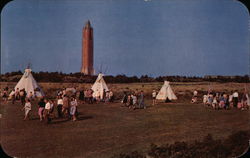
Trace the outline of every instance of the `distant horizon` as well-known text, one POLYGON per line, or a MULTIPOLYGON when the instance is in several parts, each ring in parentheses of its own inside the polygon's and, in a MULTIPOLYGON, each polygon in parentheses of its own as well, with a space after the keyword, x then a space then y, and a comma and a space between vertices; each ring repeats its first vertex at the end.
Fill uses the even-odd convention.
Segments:
POLYGON ((249 18, 250 20, 248 11, 244 5, 237 1, 226 0, 222 1, 212 0, 195 0, 187 2, 180 0, 157 0, 146 1, 142 0, 128 1, 108 1, 79 1, 61 0, 60 3, 55 0, 46 1, 40 0, 21 0, 17 1, 12 1, 3 8, 1 16, 1 75, 10 72, 23 71, 29 62, 35 72, 60 72, 68 74, 80 72, 81 67, 82 29, 89 19, 94 30, 94 68, 97 73, 101 71, 106 75, 117 76, 117 75, 138 76, 146 75, 151 77, 162 76, 241 76, 250 75, 249 18))
MULTIPOLYGON (((133 77, 135 76, 139 78, 143 76, 147 76, 152 78, 163 77, 179 76, 180 77, 194 77, 203 78, 207 76, 207 77, 210 76, 212 77, 213 76, 232 77, 236 77, 237 76, 242 77, 246 76, 250 77, 250 75, 249 74, 237 75, 208 75, 198 76, 193 75, 189 76, 181 75, 164 75, 154 76, 150 76, 146 74, 138 75, 140 76, 136 75, 132 75, 120 74, 112 75, 99 72, 102 74, 105 76, 113 76, 113 77, 121 75, 123 76, 124 75, 127 77, 133 77)), ((68 75, 73 74, 80 73, 84 75, 86 75, 80 72, 72 72, 66 73, 59 71, 33 71, 31 67, 32 73, 42 73, 40 72, 46 73, 60 73, 68 75)), ((25 68, 23 71, 19 70, 10 72, 1 73, 1 75, 6 75, 8 73, 21 72, 23 75, 25 68)), ((98 74, 90 75, 91 76, 98 76, 99 73, 98 74)), ((87 74, 86 76, 88 76, 87 74)))

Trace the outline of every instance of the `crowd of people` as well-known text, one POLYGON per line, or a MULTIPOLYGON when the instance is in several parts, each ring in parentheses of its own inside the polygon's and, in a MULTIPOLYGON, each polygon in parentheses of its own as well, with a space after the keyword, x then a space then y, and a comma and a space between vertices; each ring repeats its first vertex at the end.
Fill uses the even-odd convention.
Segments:
MULTIPOLYGON (((56 99, 40 98, 38 102, 38 114, 40 121, 44 121, 50 123, 52 119, 56 117, 54 113, 54 109, 56 108, 58 118, 67 118, 75 121, 77 120, 78 112, 77 110, 78 102, 91 104, 101 102, 105 103, 110 102, 114 102, 114 95, 111 90, 94 93, 93 90, 89 89, 77 91, 76 90, 70 90, 70 94, 65 87, 64 89, 57 91, 56 99)), ((237 108, 242 110, 246 110, 250 107, 248 92, 240 93, 236 90, 230 94, 225 93, 221 93, 209 92, 203 96, 202 103, 203 101, 204 106, 211 107, 214 109, 224 109, 237 108)), ((8 87, 3 89, 2 96, 3 100, 6 101, 11 98, 13 105, 16 101, 20 101, 24 111, 24 120, 30 119, 30 113, 32 106, 32 102, 35 98, 35 96, 31 91, 28 95, 25 89, 16 89, 8 97, 8 87)), ((122 106, 127 107, 130 109, 146 109, 145 98, 144 92, 136 89, 135 91, 129 92, 124 91, 123 94, 122 101, 121 99, 122 106)), ((156 90, 153 90, 152 95, 152 106, 155 106, 157 104, 156 99, 157 94, 156 90)), ((194 90, 191 103, 198 103, 198 92, 194 90)))
MULTIPOLYGON (((242 110, 246 110, 249 109, 249 105, 250 106, 248 93, 244 92, 245 93, 239 93, 236 89, 236 91, 230 93, 232 94, 228 94, 224 92, 221 93, 217 92, 208 92, 207 94, 203 95, 203 102, 204 106, 211 107, 214 109, 224 109, 237 108, 242 110)), ((193 92, 193 96, 191 102, 192 103, 197 103, 198 96, 198 92, 196 91, 193 92)))
POLYGON ((57 93, 57 96, 64 95, 68 92, 72 94, 76 96, 78 96, 78 100, 82 102, 91 104, 101 102, 106 102, 104 103, 113 102, 114 100, 114 95, 112 91, 111 90, 107 90, 107 92, 105 89, 102 91, 95 92, 91 89, 81 90, 77 91, 75 90, 71 90, 67 91, 67 89, 65 88, 61 90, 60 89, 57 93))
MULTIPOLYGON (((4 94, 3 98, 5 98, 5 100, 9 100, 8 99, 12 100, 12 104, 13 104, 17 101, 20 100, 22 105, 24 105, 26 101, 26 98, 30 99, 28 100, 33 100, 35 98, 35 94, 34 96, 33 92, 30 92, 28 95, 24 88, 22 89, 16 88, 18 89, 14 89, 13 91, 14 92, 9 95, 11 96, 6 95, 7 93, 4 94)), ((8 88, 9 87, 4 88, 7 89, 6 92, 8 92, 8 88)))
MULTIPOLYGON (((123 96, 121 102, 123 105, 124 106, 129 108, 130 109, 146 109, 147 106, 146 105, 144 99, 145 98, 144 93, 142 90, 140 91, 139 92, 137 88, 136 91, 128 92, 124 91, 123 94, 123 96)), ((153 106, 156 105, 156 97, 157 93, 154 89, 153 91, 152 96, 152 102, 153 100, 152 104, 153 106)))

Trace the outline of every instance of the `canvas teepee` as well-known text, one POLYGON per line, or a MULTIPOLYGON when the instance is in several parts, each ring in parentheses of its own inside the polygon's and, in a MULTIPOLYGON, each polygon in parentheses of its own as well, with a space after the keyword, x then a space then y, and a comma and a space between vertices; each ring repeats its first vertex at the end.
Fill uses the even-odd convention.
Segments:
POLYGON ((103 90, 108 91, 108 88, 103 78, 103 74, 100 73, 97 78, 91 89, 93 90, 93 97, 100 96, 100 99, 103 99, 104 95, 103 97, 103 91, 105 91, 103 90))
POLYGON ((170 86, 169 81, 164 81, 164 84, 160 90, 157 96, 156 95, 156 99, 161 100, 166 100, 168 98, 170 100, 176 100, 177 98, 172 89, 170 86))
MULTIPOLYGON (((44 95, 44 94, 40 87, 39 87, 37 83, 33 77, 31 73, 31 69, 27 68, 24 73, 22 77, 17 84, 14 89, 16 90, 18 88, 19 90, 24 89, 25 89, 25 90, 28 95, 31 91, 32 92, 34 96, 39 97, 45 96, 44 95)), ((14 91, 12 91, 10 95, 13 95, 14 93, 14 91)))

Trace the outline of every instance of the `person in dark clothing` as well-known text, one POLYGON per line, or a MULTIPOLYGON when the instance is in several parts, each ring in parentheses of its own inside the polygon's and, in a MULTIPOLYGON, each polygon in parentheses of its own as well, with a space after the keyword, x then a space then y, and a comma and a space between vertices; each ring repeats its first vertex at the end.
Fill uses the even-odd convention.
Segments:
POLYGON ((104 102, 105 102, 106 97, 106 93, 107 93, 105 89, 104 88, 102 97, 101 101, 104 102))
POLYGON ((144 94, 142 90, 139 97, 139 101, 138 99, 139 103, 139 106, 142 110, 143 108, 146 109, 146 106, 144 102, 144 94))
POLYGON ((20 95, 21 103, 24 107, 25 101, 25 99, 27 94, 25 90, 26 89, 22 89, 20 92, 20 95))
POLYGON ((57 110, 59 119, 60 118, 64 117, 63 116, 62 112, 63 100, 61 96, 58 96, 57 105, 57 110))
POLYGON ((126 106, 128 100, 128 96, 126 92, 124 92, 124 95, 122 101, 123 105, 126 106))
POLYGON ((84 96, 85 98, 84 94, 84 91, 82 89, 79 94, 79 100, 84 101, 84 96))
POLYGON ((233 106, 236 107, 237 107, 238 102, 239 98, 238 100, 239 97, 239 94, 237 90, 233 93, 233 106))
POLYGON ((43 113, 45 106, 45 102, 43 98, 42 97, 38 103, 39 109, 38 110, 38 114, 41 122, 43 119, 43 113))

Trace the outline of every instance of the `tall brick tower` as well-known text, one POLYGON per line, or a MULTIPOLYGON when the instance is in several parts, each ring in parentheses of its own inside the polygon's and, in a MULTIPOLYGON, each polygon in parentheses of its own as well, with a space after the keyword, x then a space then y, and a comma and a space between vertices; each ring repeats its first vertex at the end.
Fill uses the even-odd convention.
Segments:
POLYGON ((93 27, 92 29, 89 19, 83 29, 82 42, 82 62, 81 73, 84 73, 86 75, 92 75, 94 74, 93 63, 93 27))

